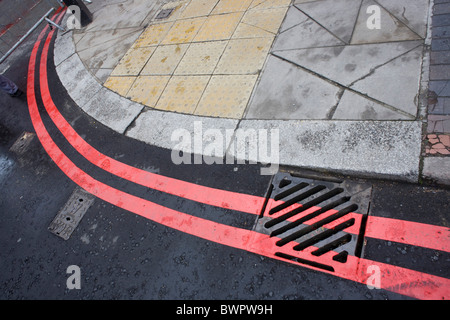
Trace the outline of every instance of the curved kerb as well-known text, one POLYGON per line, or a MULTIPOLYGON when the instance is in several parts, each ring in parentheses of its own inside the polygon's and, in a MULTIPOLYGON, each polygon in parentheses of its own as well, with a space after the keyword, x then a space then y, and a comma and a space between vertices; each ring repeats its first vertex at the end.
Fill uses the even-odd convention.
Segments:
MULTIPOLYGON (((255 162, 262 159, 258 153, 249 152, 251 146, 258 145, 258 135, 247 135, 243 144, 236 143, 234 138, 240 133, 258 132, 265 129, 270 144, 270 138, 278 138, 279 142, 275 151, 279 151, 277 165, 289 166, 368 177, 384 178, 414 182, 418 182, 421 149, 422 129, 422 121, 358 121, 306 120, 265 120, 213 118, 156 110, 130 100, 101 85, 85 66, 76 51, 71 31, 63 33, 59 31, 54 48, 54 62, 58 76, 72 99, 82 110, 97 121, 117 132, 152 145, 172 150, 179 150, 207 157, 214 155, 221 158, 227 155, 236 162, 245 160, 255 162), (211 148, 206 148, 209 134, 218 131, 233 138, 223 140, 223 147, 211 154, 211 148), (174 132, 190 133, 191 137, 200 134, 204 143, 191 143, 185 144, 173 140, 174 132)), ((273 156, 273 150, 268 150, 265 154, 273 156)))

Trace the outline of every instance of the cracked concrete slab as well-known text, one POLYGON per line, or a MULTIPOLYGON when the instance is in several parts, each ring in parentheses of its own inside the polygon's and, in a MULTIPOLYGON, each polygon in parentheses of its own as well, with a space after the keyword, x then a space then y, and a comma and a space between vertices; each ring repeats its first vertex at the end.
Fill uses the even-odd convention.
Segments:
POLYGON ((417 103, 417 97, 419 90, 422 54, 423 48, 420 46, 382 66, 373 70, 372 74, 363 79, 356 82, 351 86, 352 89, 365 94, 396 108, 412 116, 416 115, 418 106, 417 103))
POLYGON ((372 70, 407 52, 421 44, 419 41, 408 41, 404 42, 398 42, 378 44, 353 45, 329 47, 311 48, 286 51, 278 51, 274 54, 280 57, 329 79, 344 86, 348 86, 360 79, 370 74, 372 70))
POLYGON ((302 21, 296 25, 289 28, 288 26, 293 23, 289 20, 285 21, 286 26, 283 25, 286 31, 281 31, 277 37, 273 47, 272 51, 287 50, 316 47, 331 46, 344 45, 345 43, 340 40, 313 20, 309 18, 304 14, 298 11, 295 7, 291 7, 288 12, 294 12, 296 21, 302 21))
POLYGON ((326 119, 331 108, 337 104, 338 98, 339 87, 321 79, 303 70, 295 65, 280 59, 276 57, 270 56, 264 71, 263 75, 250 103, 246 117, 248 119, 326 119))
POLYGON ((409 116, 397 112, 388 106, 382 104, 362 95, 353 92, 346 89, 332 117, 333 120, 378 120, 414 120, 413 116, 409 116))
POLYGON ((304 1, 295 1, 295 6, 304 12, 309 16, 344 42, 349 44, 351 39, 355 22, 358 16, 361 0, 323 0, 321 1, 306 2, 304 1), (334 8, 331 11, 330 8, 334 8))
POLYGON ((356 24, 351 41, 352 44, 375 43, 380 42, 414 40, 418 40, 422 38, 412 31, 402 22, 392 15, 382 7, 379 6, 378 3, 372 0, 363 0, 359 17, 356 24), (369 15, 367 13, 367 8, 374 5, 378 6, 380 9, 381 20, 379 29, 370 29, 367 27, 367 23, 369 15))

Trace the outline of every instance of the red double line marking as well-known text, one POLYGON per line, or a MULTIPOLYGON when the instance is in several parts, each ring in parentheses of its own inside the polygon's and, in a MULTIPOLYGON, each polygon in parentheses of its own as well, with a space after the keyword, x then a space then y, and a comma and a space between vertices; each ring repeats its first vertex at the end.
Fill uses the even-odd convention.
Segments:
MULTIPOLYGON (((134 213, 180 231, 211 241, 284 261, 275 255, 276 252, 285 252, 292 255, 293 251, 286 247, 280 248, 275 245, 277 238, 270 238, 266 235, 251 231, 217 223, 167 208, 116 189, 96 180, 76 166, 59 148, 52 139, 44 125, 37 106, 34 87, 37 52, 42 40, 40 36, 34 47, 30 58, 27 93, 30 116, 37 135, 47 153, 63 172, 79 186, 103 200, 134 213)), ((42 100, 53 122, 77 151, 92 163, 105 170, 120 177, 144 186, 192 200, 215 206, 254 214, 258 214, 263 203, 264 198, 210 188, 158 175, 126 165, 102 154, 84 141, 61 115, 52 100, 48 86, 47 71, 48 49, 54 31, 51 31, 45 43, 40 62, 40 81, 42 100)), ((450 280, 444 278, 374 261, 349 256, 349 261, 344 265, 336 265, 336 272, 329 273, 350 280, 365 284, 369 276, 366 269, 370 266, 376 266, 380 269, 382 278, 380 283, 383 289, 422 299, 447 299, 450 295, 450 280)), ((439 247, 448 252, 449 229, 440 227, 425 225, 390 219, 376 218, 383 228, 377 228, 377 224, 369 221, 368 226, 369 236, 374 235, 382 239, 407 243, 412 240, 424 247, 430 247, 422 244, 419 237, 414 237, 407 230, 400 232, 382 232, 390 227, 397 229, 401 226, 406 230, 409 226, 427 226, 430 233, 428 239, 434 242, 431 247, 439 247)), ((328 272, 309 266, 305 266, 313 269, 328 272)), ((302 252, 295 255, 302 258, 302 252)), ((304 266, 302 263, 291 262, 304 266)))

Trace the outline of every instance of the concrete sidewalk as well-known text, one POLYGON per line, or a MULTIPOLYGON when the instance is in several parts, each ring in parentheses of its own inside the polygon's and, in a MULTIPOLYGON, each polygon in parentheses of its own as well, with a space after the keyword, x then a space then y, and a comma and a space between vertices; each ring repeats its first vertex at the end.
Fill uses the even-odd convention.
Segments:
MULTIPOLYGON (((279 130, 279 164, 332 172, 418 182, 422 177, 422 165, 425 161, 425 177, 444 183, 450 181, 446 171, 437 175, 428 169, 433 167, 427 157, 424 132, 428 119, 431 30, 432 3, 428 0, 316 0, 208 0, 158 1, 130 0, 126 1, 95 1, 88 6, 94 15, 94 21, 85 28, 59 34, 55 46, 55 64, 61 80, 71 97, 85 112, 112 129, 133 138, 162 147, 221 157, 228 155, 253 161, 262 160, 250 152, 242 153, 230 140, 219 150, 205 147, 215 138, 213 129, 250 132, 279 130), (180 129, 197 134, 200 122, 203 144, 182 144, 172 141, 172 134, 180 129), (157 16, 161 11, 173 9, 167 17, 157 16), (379 30, 373 18, 378 13, 381 19, 379 30)), ((430 155, 441 166, 448 166, 449 158, 430 155)), ((250 136, 246 149, 258 144, 258 136, 250 136)), ((443 85, 442 74, 435 86, 443 85)))

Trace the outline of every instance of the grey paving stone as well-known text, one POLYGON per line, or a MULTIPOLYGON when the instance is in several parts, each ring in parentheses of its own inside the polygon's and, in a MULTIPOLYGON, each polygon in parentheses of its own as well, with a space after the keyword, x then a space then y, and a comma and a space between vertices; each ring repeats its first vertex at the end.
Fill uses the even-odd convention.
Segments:
POLYGON ((351 88, 367 95, 414 116, 416 115, 417 111, 416 97, 419 92, 419 81, 421 72, 422 50, 422 46, 411 51, 374 70, 370 75, 361 80, 354 83, 351 88))
POLYGON ((305 1, 296 1, 295 6, 297 7, 344 42, 349 44, 353 31, 354 25, 358 16, 360 0, 324 0, 322 1, 318 1, 303 3, 305 1), (334 8, 331 11, 330 8, 334 8))
POLYGON ((88 70, 87 70, 77 54, 72 54, 71 56, 59 64, 56 69, 61 82, 73 100, 81 107, 85 105, 96 93, 100 91, 102 87, 92 76, 88 70))
POLYGON ((430 80, 447 80, 449 79, 450 71, 450 65, 431 65, 430 68, 430 80))
POLYGON ((436 51, 430 53, 430 64, 450 64, 450 51, 436 51))
POLYGON ((333 117, 333 120, 412 120, 413 118, 397 112, 383 105, 368 99, 368 98, 348 90, 345 91, 338 105, 333 117))
POLYGON ((81 107, 86 113, 101 123, 115 131, 123 134, 133 121, 140 113, 144 107, 144 106, 122 97, 104 87, 100 91, 96 93, 90 101, 81 107))
POLYGON ((440 97, 450 97, 450 80, 446 80, 442 81, 430 81, 429 84, 429 90, 434 92, 440 97))
POLYGON ((433 21, 432 23, 434 27, 446 26, 450 25, 450 14, 443 14, 441 15, 434 15, 433 17, 433 21))
POLYGON ((212 136, 209 132, 217 132, 225 136, 228 129, 233 133, 237 126, 239 120, 215 118, 193 116, 162 111, 146 108, 137 118, 126 134, 129 137, 154 145, 167 149, 202 155, 224 157, 228 146, 225 138, 222 141, 223 148, 220 150, 221 154, 208 153, 207 146, 212 142, 209 138, 212 136), (181 136, 185 136, 187 140, 180 139, 181 136), (196 137, 201 139, 195 141, 196 137))
POLYGON ((418 40, 422 38, 412 31, 402 22, 387 11, 382 7, 378 6, 378 3, 372 0, 363 0, 359 17, 354 30, 351 43, 354 44, 373 43, 382 42, 401 41, 410 40, 418 40), (369 29, 367 26, 368 15, 366 12, 367 8, 372 5, 376 5, 380 8, 381 14, 381 22, 380 29, 369 29))
POLYGON ((403 42, 399 42, 341 46, 321 48, 313 48, 285 51, 276 52, 276 55, 314 72, 329 79, 345 86, 349 86, 354 82, 370 74, 372 70, 401 55, 420 45, 421 41, 407 41, 403 42))
POLYGON ((300 19, 301 23, 282 32, 278 35, 273 47, 272 51, 306 48, 327 46, 344 45, 345 43, 340 40, 314 21, 293 7, 291 7, 289 11, 297 11, 296 18, 300 19))
MULTIPOLYGON (((397 178, 409 181, 417 181, 419 174, 419 163, 422 135, 421 130, 422 126, 420 122, 411 121, 304 121, 246 120, 240 122, 239 129, 246 130, 253 128, 269 130, 279 129, 280 142, 279 155, 281 165, 290 165, 313 169, 336 171, 343 173, 356 173, 371 176, 397 178)), ((248 141, 249 145, 256 143, 255 141, 248 141)))
POLYGON ((57 66, 62 62, 71 56, 75 51, 75 46, 73 40, 73 35, 72 31, 70 31, 63 33, 60 30, 55 41, 54 52, 54 62, 55 66, 57 66))
POLYGON ((442 38, 444 39, 434 39, 432 40, 431 49, 433 51, 449 51, 450 49, 450 39, 446 38, 442 38))
POLYGON ((446 38, 450 37, 450 26, 446 26, 436 27, 433 26, 432 29, 432 38, 446 38))
POLYGON ((424 160, 423 173, 423 177, 430 179, 442 184, 450 185, 450 157, 425 157, 424 160))
POLYGON ((396 17, 400 21, 409 27, 413 31, 421 37, 425 38, 427 34, 427 28, 430 0, 394 0, 396 1, 388 0, 377 0, 378 3, 390 13, 396 17))
POLYGON ((341 88, 310 74, 290 63, 275 57, 271 56, 264 70, 261 80, 257 86, 253 98, 250 103, 246 118, 257 119, 326 119, 331 108, 337 104, 338 100, 337 94, 341 88))

